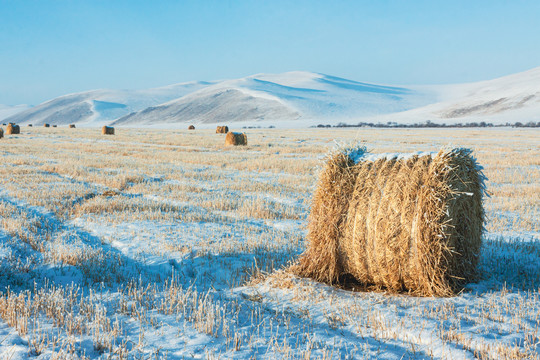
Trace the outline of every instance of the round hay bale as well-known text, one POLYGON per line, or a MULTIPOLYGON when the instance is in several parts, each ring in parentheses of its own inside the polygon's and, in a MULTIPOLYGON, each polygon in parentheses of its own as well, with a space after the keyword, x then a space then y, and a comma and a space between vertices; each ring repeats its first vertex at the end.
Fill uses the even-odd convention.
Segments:
POLYGON ((115 130, 114 127, 107 126, 103 126, 102 129, 102 134, 105 135, 113 135, 115 134, 115 130))
POLYGON ((76 125, 75 124, 71 124, 70 123, 69 128, 76 128, 76 125))
POLYGON ((229 130, 228 126, 217 126, 216 131, 216 133, 220 133, 225 134, 229 132, 229 130))
POLYGON ((52 125, 53 128, 56 128, 58 126, 56 125, 52 125))
POLYGON ((14 123, 9 123, 6 128, 6 135, 16 134, 20 134, 20 126, 18 125, 12 124, 14 123))
POLYGON ((195 130, 195 126, 194 125, 190 125, 188 128, 188 130, 195 130))
POLYGON ((0 139, 4 137, 4 131, 1 127, 0 130, 0 139))
POLYGON ((460 291, 466 283, 475 279, 484 219, 482 200, 485 190, 483 173, 468 149, 455 149, 448 151, 441 151, 435 155, 372 158, 367 156, 361 156, 356 164, 353 154, 341 153, 329 157, 321 176, 313 199, 308 228, 308 248, 292 270, 301 276, 311 277, 321 282, 336 283, 351 276, 366 287, 373 286, 393 292, 406 292, 421 296, 450 296, 460 291))
POLYGON ((244 133, 242 133, 228 132, 225 138, 225 145, 236 145, 234 146, 241 145, 247 145, 247 135, 244 133))
POLYGON ((26 125, 29 127, 33 127, 33 125, 31 124, 26 125))
POLYGON ((45 122, 44 127, 48 128, 49 126, 50 128, 50 124, 46 123, 45 122))

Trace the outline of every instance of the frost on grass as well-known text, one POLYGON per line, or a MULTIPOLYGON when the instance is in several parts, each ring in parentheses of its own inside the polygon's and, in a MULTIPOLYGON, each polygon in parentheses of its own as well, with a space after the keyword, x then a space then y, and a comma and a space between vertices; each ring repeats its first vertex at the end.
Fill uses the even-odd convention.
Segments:
POLYGON ((540 281, 539 201, 537 196, 540 180, 538 134, 516 129, 502 131, 486 129, 472 137, 464 130, 425 130, 414 135, 406 131, 366 130, 359 134, 347 130, 249 131, 250 144, 244 149, 228 149, 209 131, 144 131, 123 129, 113 140, 102 138, 91 130, 79 129, 76 134, 59 128, 55 136, 35 127, 30 136, 21 136, 10 149, 0 148, 4 159, 0 168, 0 354, 7 359, 46 358, 171 358, 273 358, 492 359, 535 359, 539 355, 540 281), (321 158, 334 146, 334 138, 349 144, 358 143, 357 135, 362 137, 361 146, 350 146, 350 156, 378 158, 398 153, 429 153, 451 143, 474 149, 488 179, 487 224, 479 261, 479 281, 468 284, 458 296, 444 298, 422 298, 334 287, 293 276, 284 270, 304 252, 307 216, 321 158))

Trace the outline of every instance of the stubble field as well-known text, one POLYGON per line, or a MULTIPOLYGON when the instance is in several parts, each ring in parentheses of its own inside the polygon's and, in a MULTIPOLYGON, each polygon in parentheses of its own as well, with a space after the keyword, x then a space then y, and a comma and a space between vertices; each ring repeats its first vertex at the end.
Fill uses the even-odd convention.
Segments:
POLYGON ((116 129, 117 136, 103 136, 98 129, 21 128, 21 133, 0 140, 0 359, 126 358, 143 359, 223 358, 344 359, 538 359, 540 354, 540 131, 533 129, 307 129, 301 130, 249 129, 247 147, 224 147, 224 136, 211 131, 116 129), (479 269, 480 279, 454 298, 427 298, 340 289, 290 275, 285 269, 305 250, 306 227, 310 203, 324 156, 336 146, 362 144, 374 153, 432 151, 451 146, 472 148, 487 177, 490 196, 484 200, 487 218, 479 269))

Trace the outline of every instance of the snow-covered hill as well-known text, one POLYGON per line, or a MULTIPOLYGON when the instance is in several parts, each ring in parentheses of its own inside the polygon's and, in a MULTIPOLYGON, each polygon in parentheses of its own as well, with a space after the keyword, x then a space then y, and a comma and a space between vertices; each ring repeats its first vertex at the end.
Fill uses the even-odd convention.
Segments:
POLYGON ((357 82, 327 75, 305 72, 289 72, 281 74, 259 74, 239 79, 223 81, 180 98, 161 105, 152 107, 119 119, 115 124, 143 125, 162 123, 182 123, 186 122, 205 123, 228 122, 294 122, 300 124, 311 124, 318 121, 345 121, 362 117, 402 111, 428 104, 434 100, 433 90, 419 91, 407 88, 376 85, 357 82))
POLYGON ((208 123, 241 121, 242 119, 249 120, 283 119, 290 120, 296 119, 301 116, 295 109, 288 106, 277 99, 270 96, 262 96, 234 88, 207 88, 173 101, 154 107, 150 107, 144 110, 123 117, 112 124, 122 124, 149 125, 159 123, 172 123, 185 122, 208 123))
POLYGON ((11 116, 3 121, 40 124, 45 123, 61 124, 76 123, 89 126, 108 124, 132 126, 183 126, 187 123, 201 124, 230 123, 271 125, 301 127, 324 123, 334 124, 341 122, 352 124, 364 121, 375 122, 420 123, 428 121, 451 124, 459 122, 484 121, 494 123, 540 121, 540 67, 528 71, 492 80, 466 84, 427 86, 388 86, 363 83, 323 74, 297 71, 278 74, 258 74, 238 79, 209 82, 192 82, 145 90, 97 90, 62 96, 11 116))
POLYGON ((24 105, 17 105, 13 106, 7 105, 0 105, 0 121, 4 119, 14 115, 20 112, 27 110, 30 106, 26 105, 22 104, 24 105))
POLYGON ((540 66, 527 71, 491 80, 472 83, 436 86, 430 88, 438 94, 439 100, 432 104, 407 111, 378 118, 382 121, 390 120, 400 123, 434 121, 434 122, 451 124, 460 122, 483 121, 499 124, 519 122, 540 121, 540 66))
POLYGON ((144 90, 96 90, 66 95, 51 100, 11 116, 4 120, 19 123, 32 123, 38 125, 45 123, 60 124, 69 124, 74 123, 90 125, 97 125, 108 124, 118 118, 130 113, 183 96, 211 84, 206 82, 190 82, 144 90))

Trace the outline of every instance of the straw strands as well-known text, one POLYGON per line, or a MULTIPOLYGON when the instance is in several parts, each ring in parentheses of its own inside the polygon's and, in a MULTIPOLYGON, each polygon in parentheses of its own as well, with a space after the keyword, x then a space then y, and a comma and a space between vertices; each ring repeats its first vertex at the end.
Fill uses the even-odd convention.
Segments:
POLYGON ((367 287, 383 288, 392 292, 405 292, 422 296, 450 296, 461 290, 466 283, 475 279, 484 219, 482 197, 485 192, 484 177, 479 166, 468 149, 459 148, 447 151, 442 150, 435 155, 371 158, 358 153, 340 152, 329 157, 314 195, 308 228, 308 248, 293 269, 297 274, 328 283, 340 283, 348 274, 367 287))

